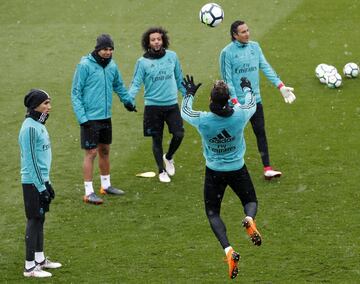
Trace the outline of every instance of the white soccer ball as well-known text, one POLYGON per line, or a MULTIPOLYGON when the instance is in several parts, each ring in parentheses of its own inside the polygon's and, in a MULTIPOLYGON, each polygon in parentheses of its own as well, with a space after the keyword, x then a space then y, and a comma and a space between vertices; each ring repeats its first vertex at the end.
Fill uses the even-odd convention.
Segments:
POLYGON ((320 82, 324 84, 326 83, 326 79, 327 75, 328 65, 324 63, 318 64, 315 70, 315 74, 316 76, 320 81, 320 82))
POLYGON ((327 73, 331 74, 335 74, 338 73, 337 69, 333 66, 332 65, 328 65, 327 68, 327 73))
POLYGON ((326 83, 329 88, 336 88, 340 87, 342 83, 342 79, 340 75, 341 74, 336 73, 334 74, 329 74, 326 78, 326 83))
POLYGON ((349 78, 354 78, 358 76, 359 74, 359 67, 356 63, 350 62, 352 63, 348 63, 344 66, 343 71, 344 75, 349 78))
POLYGON ((206 3, 201 9, 199 13, 199 17, 201 22, 207 25, 207 26, 214 27, 218 26, 223 20, 224 18, 224 12, 220 5, 219 5, 215 3, 206 3))

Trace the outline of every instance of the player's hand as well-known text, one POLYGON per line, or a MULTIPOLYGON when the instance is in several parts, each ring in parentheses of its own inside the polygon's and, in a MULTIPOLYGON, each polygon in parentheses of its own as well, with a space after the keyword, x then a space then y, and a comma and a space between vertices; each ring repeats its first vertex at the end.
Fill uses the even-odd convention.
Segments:
POLYGON ((46 213, 49 209, 49 204, 51 203, 51 199, 49 191, 46 189, 40 192, 39 191, 39 195, 40 207, 44 209, 44 210, 46 213))
POLYGON ((124 103, 124 107, 130 112, 137 112, 136 106, 130 103, 124 103))
POLYGON ((186 90, 186 93, 191 95, 194 96, 197 90, 202 84, 202 83, 195 85, 194 81, 193 76, 186 75, 186 78, 183 78, 183 80, 182 84, 186 90))
POLYGON ((252 90, 251 83, 246 77, 243 77, 240 79, 241 81, 240 85, 242 89, 246 88, 250 88, 248 89, 252 90))
POLYGON ((293 92, 294 90, 294 88, 283 85, 284 86, 280 87, 280 91, 285 101, 285 102, 290 104, 294 102, 296 98, 293 92))
POLYGON ((53 200, 55 197, 55 192, 51 184, 47 182, 45 184, 46 188, 50 195, 50 199, 53 200))

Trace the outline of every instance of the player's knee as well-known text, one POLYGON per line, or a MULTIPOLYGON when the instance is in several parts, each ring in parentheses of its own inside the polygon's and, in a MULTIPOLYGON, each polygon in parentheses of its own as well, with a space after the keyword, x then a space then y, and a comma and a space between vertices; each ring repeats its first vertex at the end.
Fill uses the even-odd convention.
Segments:
POLYGON ((156 134, 157 135, 152 135, 153 144, 157 144, 162 143, 162 135, 156 134))
POLYGON ((99 155, 103 156, 101 157, 107 156, 109 155, 110 149, 107 145, 106 147, 99 147, 98 151, 99 153, 99 155))
POLYGON ((206 215, 208 218, 209 219, 219 216, 220 212, 220 210, 218 206, 211 205, 206 202, 205 203, 205 211, 206 215))
POLYGON ((93 149, 87 149, 85 152, 85 158, 93 160, 96 158, 97 154, 97 149, 95 148, 93 149))
POLYGON ((174 133, 173 134, 173 138, 178 140, 182 140, 184 137, 184 132, 182 131, 178 131, 174 133))

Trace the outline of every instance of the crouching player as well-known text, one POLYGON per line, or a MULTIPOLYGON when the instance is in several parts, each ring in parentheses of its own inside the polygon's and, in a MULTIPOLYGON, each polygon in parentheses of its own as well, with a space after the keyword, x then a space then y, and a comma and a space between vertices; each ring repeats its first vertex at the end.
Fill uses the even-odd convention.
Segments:
POLYGON ((257 212, 257 198, 253 184, 244 162, 245 147, 244 133, 244 129, 247 123, 256 109, 256 101, 251 89, 250 81, 245 78, 241 78, 241 87, 246 95, 245 105, 236 104, 232 109, 227 102, 230 98, 228 86, 222 81, 217 81, 212 89, 210 97, 210 112, 193 111, 192 107, 195 93, 201 84, 195 85, 193 78, 187 75, 183 83, 187 93, 182 102, 181 112, 183 119, 196 128, 200 134, 202 141, 203 154, 206 160, 206 164, 204 190, 204 197, 205 209, 211 228, 225 252, 229 268, 229 277, 232 279, 236 277, 238 273, 238 262, 241 256, 231 246, 227 237, 225 225, 220 216, 221 203, 227 186, 229 185, 241 201, 244 209, 245 217, 243 220, 243 224, 254 245, 261 246, 261 237, 256 227, 254 219, 257 212))
POLYGON ((26 116, 19 133, 19 141, 21 157, 21 178, 26 216, 27 220, 25 239, 26 254, 25 267, 23 274, 26 277, 51 277, 52 274, 42 269, 60 268, 61 264, 56 262, 52 262, 44 256, 43 244, 44 242, 44 234, 43 230, 45 218, 45 214, 49 209, 50 201, 55 198, 55 193, 50 183, 49 177, 51 162, 51 149, 49 136, 45 124, 51 110, 50 97, 45 91, 38 89, 33 89, 24 97, 24 104, 27 108, 26 116))

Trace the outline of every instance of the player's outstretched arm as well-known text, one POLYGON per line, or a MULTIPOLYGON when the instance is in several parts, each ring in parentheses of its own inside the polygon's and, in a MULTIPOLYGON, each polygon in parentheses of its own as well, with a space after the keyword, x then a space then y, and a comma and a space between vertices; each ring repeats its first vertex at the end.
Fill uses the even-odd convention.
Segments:
POLYGON ((196 84, 194 82, 193 76, 186 75, 186 78, 183 78, 182 86, 186 89, 186 94, 183 98, 181 108, 181 114, 182 118, 190 124, 196 127, 199 123, 200 116, 200 112, 198 111, 194 111, 192 108, 194 97, 197 90, 201 85, 201 84, 202 83, 196 84))

